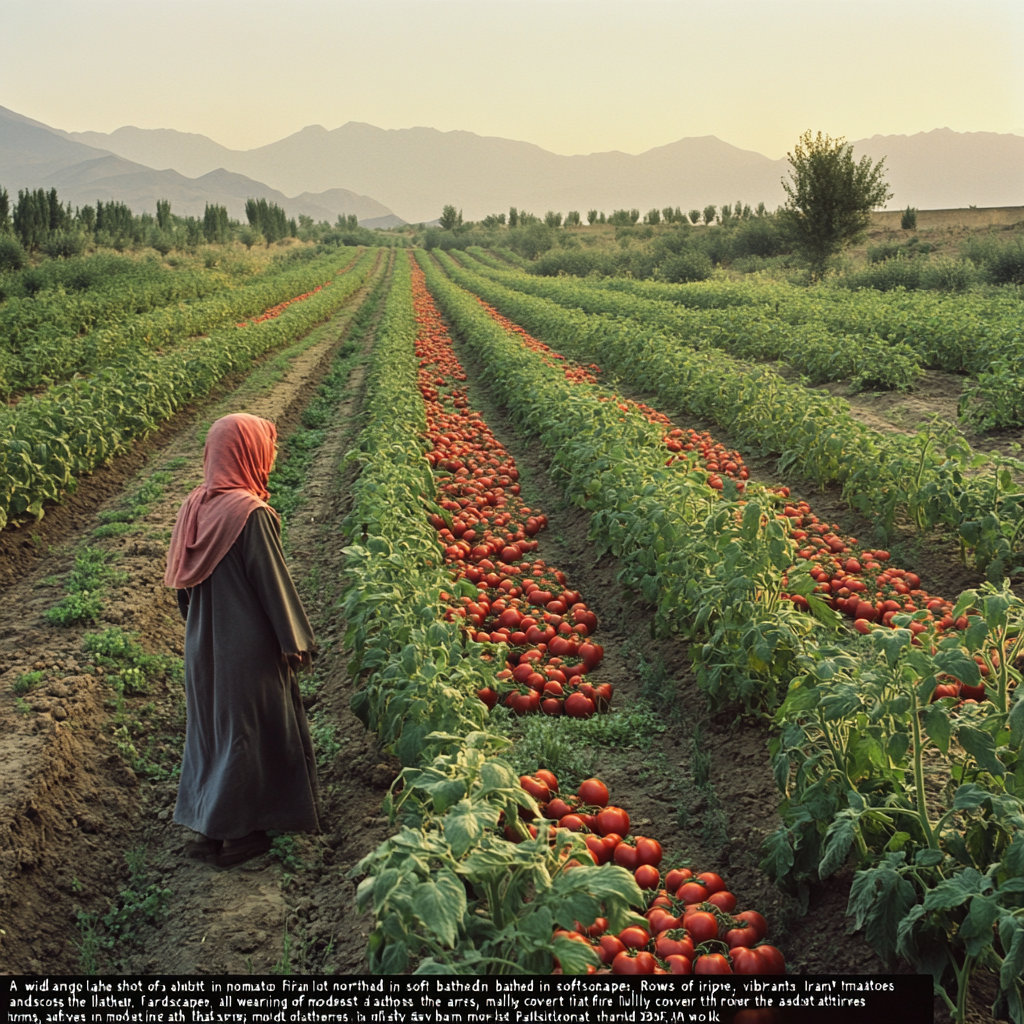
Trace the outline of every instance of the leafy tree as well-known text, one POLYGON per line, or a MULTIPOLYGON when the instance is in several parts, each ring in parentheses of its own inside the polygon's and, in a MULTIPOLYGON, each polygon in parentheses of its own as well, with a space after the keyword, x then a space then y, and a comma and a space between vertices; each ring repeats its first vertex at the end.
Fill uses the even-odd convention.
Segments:
POLYGON ((917 221, 917 210, 909 205, 901 216, 901 228, 905 230, 912 230, 916 229, 917 221))
POLYGON ((676 220, 672 207, 669 206, 662 209, 661 214, 663 220, 667 225, 672 223, 676 220))
POLYGON ((571 211, 565 215, 565 226, 580 226, 581 222, 581 219, 579 211, 571 211))
POLYGON ((453 205, 448 204, 444 206, 440 220, 440 226, 442 230, 449 231, 454 231, 461 227, 463 222, 462 211, 457 211, 453 205))
POLYGON ((6 188, 0 187, 0 234, 6 234, 11 232, 10 211, 10 207, 9 196, 6 188))
POLYGON ((688 215, 689 219, 692 224, 696 225, 701 218, 701 211, 697 209, 692 209, 688 215))
POLYGON ((598 219, 598 211, 594 209, 587 212, 587 220, 589 225, 593 225, 598 219))
POLYGON ((245 245, 247 249, 251 249, 255 245, 257 245, 264 241, 264 237, 257 229, 251 226, 244 227, 239 236, 240 241, 245 245))
POLYGON ((519 218, 519 214, 516 207, 512 206, 509 211, 508 220, 508 224, 510 229, 516 228, 518 226, 519 218))
POLYGON ((105 232, 115 238, 133 238, 136 230, 136 219, 129 208, 123 203, 112 201, 105 204, 99 201, 96 205, 96 230, 105 232))
POLYGON ((765 205, 763 201, 761 201, 754 212, 756 217, 763 217, 767 216, 767 210, 765 205))
POLYGON ((788 198, 779 215, 790 231, 795 249, 807 260, 814 277, 820 277, 834 256, 861 237, 869 224, 871 210, 887 201, 893 195, 883 177, 884 158, 874 165, 866 155, 855 164, 851 145, 842 138, 834 140, 820 132, 813 136, 810 130, 804 133, 788 158, 792 167, 789 181, 781 180, 788 198))
POLYGON ((157 225, 161 231, 168 231, 171 227, 171 215, 170 211, 171 205, 169 201, 165 199, 157 200, 156 207, 156 213, 157 225))
POLYGON ((606 223, 606 216, 604 212, 602 211, 599 216, 599 223, 603 224, 606 223))
POLYGON ((710 225, 715 217, 717 209, 715 205, 707 205, 703 211, 703 217, 705 225, 710 225))
POLYGON ((264 198, 258 199, 248 198, 245 204, 245 209, 248 222, 265 240, 267 246, 276 241, 289 235, 290 229, 285 211, 275 203, 270 203, 264 198))
POLYGON ((661 211, 654 207, 653 209, 649 210, 644 219, 644 222, 650 225, 656 225, 660 223, 661 219, 661 211))
POLYGON ((732 207, 728 204, 724 204, 721 209, 720 218, 720 222, 724 224, 732 218, 732 207))
POLYGON ((89 204, 75 211, 76 215, 75 219, 82 230, 91 235, 94 231, 96 226, 96 209, 89 204))
POLYGON ((640 219, 640 214, 639 210, 635 209, 631 209, 629 212, 630 223, 635 225, 640 219))
POLYGON ((559 212, 549 211, 545 214, 544 223, 550 228, 556 228, 562 225, 562 214, 559 212))
POLYGON ((229 227, 227 209, 222 206, 207 203, 204 210, 203 227, 203 234, 208 242, 224 243, 227 239, 229 227))

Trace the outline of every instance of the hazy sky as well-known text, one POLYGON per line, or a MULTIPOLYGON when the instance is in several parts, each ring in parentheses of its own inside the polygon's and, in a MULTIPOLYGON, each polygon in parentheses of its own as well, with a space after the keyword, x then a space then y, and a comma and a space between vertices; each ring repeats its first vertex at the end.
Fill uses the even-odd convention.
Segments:
POLYGON ((261 146, 316 122, 330 129, 354 119, 386 128, 424 126, 525 140, 564 155, 617 149, 634 154, 688 136, 713 135, 738 146, 782 158, 807 127, 852 139, 878 134, 911 134, 936 128, 1024 133, 1024 2, 1018 0, 508 0, 0 0, 0 105, 69 131, 111 131, 123 125, 199 132, 235 149, 261 146))

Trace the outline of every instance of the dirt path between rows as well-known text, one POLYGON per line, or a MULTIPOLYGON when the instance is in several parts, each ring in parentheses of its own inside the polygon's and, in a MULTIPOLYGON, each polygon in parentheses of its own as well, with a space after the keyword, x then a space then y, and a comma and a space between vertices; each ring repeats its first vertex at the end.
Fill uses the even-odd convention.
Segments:
MULTIPOLYGON (((301 867, 290 846, 227 872, 184 859, 181 849, 191 833, 171 823, 176 784, 170 773, 156 781, 136 775, 129 745, 140 722, 153 725, 145 762, 174 768, 184 721, 182 684, 166 679, 151 693, 116 706, 116 695, 81 646, 84 634, 115 626, 137 633, 146 652, 181 657, 185 630, 171 591, 162 585, 167 539, 181 500, 202 477, 202 438, 209 423, 228 412, 246 411, 276 421, 281 436, 288 436, 344 340, 356 312, 384 267, 334 318, 292 349, 298 354, 270 356, 236 391, 187 411, 127 459, 128 467, 143 466, 133 477, 120 465, 111 466, 99 489, 73 515, 61 517, 65 532, 50 527, 47 552, 30 566, 14 557, 0 607, 0 870, 0 971, 16 973, 80 973, 85 965, 104 972, 141 973, 267 972, 286 963, 294 944, 284 936, 299 923, 282 880, 301 867), (109 511, 158 472, 163 492, 139 521, 143 531, 88 543, 107 552, 121 579, 109 587, 100 623, 93 627, 49 625, 42 614, 60 599, 75 548, 97 524, 96 512, 109 511), (150 906, 134 913, 117 944, 108 943, 118 924, 96 925, 112 906, 136 906, 150 896, 150 906), (43 681, 20 696, 10 688, 29 672, 43 672, 43 681), (131 899, 117 896, 127 886, 131 899)), ((331 478, 358 404, 358 388, 335 420, 313 473, 308 516, 333 530, 331 478)), ((305 543, 300 516, 289 538, 301 553, 305 543)), ((299 558, 296 579, 310 575, 310 560, 299 558)))

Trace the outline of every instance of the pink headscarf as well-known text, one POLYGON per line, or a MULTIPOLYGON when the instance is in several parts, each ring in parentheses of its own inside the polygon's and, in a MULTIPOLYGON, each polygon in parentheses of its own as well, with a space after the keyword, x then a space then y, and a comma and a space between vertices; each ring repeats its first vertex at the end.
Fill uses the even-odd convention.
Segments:
POLYGON ((267 484, 276 451, 276 428, 273 423, 250 414, 231 414, 216 421, 208 431, 204 453, 204 483, 191 492, 179 511, 170 541, 165 585, 176 588, 192 588, 208 578, 239 536, 251 512, 260 507, 269 508, 267 484))

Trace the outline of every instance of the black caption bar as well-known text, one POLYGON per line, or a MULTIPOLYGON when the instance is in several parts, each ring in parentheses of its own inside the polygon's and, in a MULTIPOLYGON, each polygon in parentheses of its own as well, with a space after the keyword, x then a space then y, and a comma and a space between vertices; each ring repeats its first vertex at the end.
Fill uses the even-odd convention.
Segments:
POLYGON ((9 1024, 503 1024, 794 1024, 898 1021, 902 1024, 933 1024, 931 977, 911 975, 819 976, 552 976, 464 977, 435 975, 372 977, 333 976, 85 977, 0 977, 9 1024))

